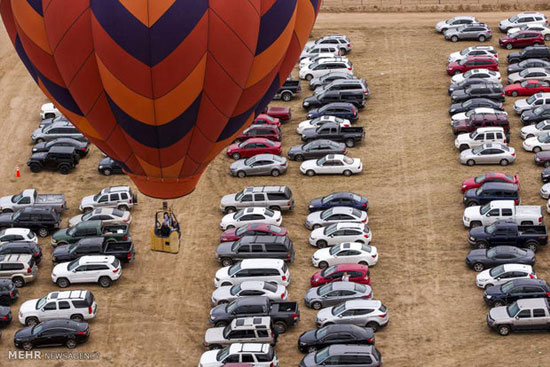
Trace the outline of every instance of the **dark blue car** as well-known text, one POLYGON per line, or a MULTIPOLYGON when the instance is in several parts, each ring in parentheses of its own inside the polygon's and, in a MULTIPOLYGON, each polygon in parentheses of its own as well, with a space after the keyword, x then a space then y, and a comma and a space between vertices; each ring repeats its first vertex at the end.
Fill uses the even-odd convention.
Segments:
POLYGON ((468 190, 464 195, 463 202, 466 207, 488 204, 487 203, 494 200, 514 200, 515 204, 519 204, 519 189, 518 185, 514 184, 495 182, 488 182, 477 188, 468 190))
POLYGON ((311 200, 308 207, 310 212, 325 210, 336 206, 340 206, 351 207, 364 211, 368 211, 369 205, 368 200, 366 197, 350 192, 334 192, 329 195, 311 200))
POLYGON ((357 107, 350 103, 340 102, 333 102, 335 103, 330 103, 319 108, 310 110, 307 115, 307 119, 312 119, 327 115, 334 116, 350 120, 352 123, 358 120, 359 116, 357 107))

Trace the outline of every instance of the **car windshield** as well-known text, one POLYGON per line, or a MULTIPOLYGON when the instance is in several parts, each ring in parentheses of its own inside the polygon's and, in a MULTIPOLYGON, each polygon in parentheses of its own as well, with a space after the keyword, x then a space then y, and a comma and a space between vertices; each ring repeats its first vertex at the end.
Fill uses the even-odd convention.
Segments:
POLYGON ((325 235, 329 235, 336 231, 337 227, 337 223, 334 224, 329 226, 324 229, 323 234, 325 235))
POLYGON ((523 70, 520 72, 519 73, 520 76, 523 77, 529 74, 530 72, 530 70, 528 69, 524 69, 526 70, 523 70))
POLYGON ((509 21, 513 23, 517 21, 519 18, 519 16, 518 15, 514 15, 514 16, 508 19, 509 21))
POLYGON ((274 225, 270 225, 269 230, 274 233, 277 233, 278 234, 282 232, 282 229, 279 227, 274 225))
POLYGON ((228 273, 231 277, 232 276, 236 273, 241 270, 241 264, 240 262, 234 265, 229 268, 228 273))
POLYGON ((491 269, 490 268, 489 274, 494 278, 498 277, 499 276, 503 273, 504 273, 504 265, 500 265, 491 269))
POLYGON ((372 247, 369 245, 363 244, 361 247, 364 252, 371 253, 372 251, 372 247))
POLYGON ((475 180, 474 178, 475 183, 480 183, 484 181, 486 176, 487 175, 483 174, 481 175, 480 175, 476 177, 475 176, 475 180))
POLYGON ((471 139, 475 139, 475 138, 478 134, 477 130, 469 134, 469 136, 471 139))
POLYGON ((544 134, 546 135, 542 135, 538 137, 537 136, 537 140, 541 143, 547 142, 546 141, 548 138, 548 134, 544 134))
POLYGON ((257 160, 257 156, 252 156, 254 157, 249 158, 244 161, 244 164, 247 166, 249 166, 257 160))
POLYGON ((229 350, 230 346, 227 346, 219 351, 216 356, 216 360, 220 362, 224 360, 229 356, 230 352, 229 350))
POLYGON ((244 193, 243 192, 243 191, 239 192, 235 195, 235 200, 240 201, 244 193))
POLYGON ((533 112, 535 113, 533 114, 539 115, 543 113, 545 109, 543 107, 540 107, 536 108, 533 112))
POLYGON ((315 363, 320 364, 329 357, 329 347, 327 347, 323 349, 315 354, 315 363))
POLYGON ((329 251, 330 255, 334 255, 340 251, 341 246, 339 245, 334 245, 336 246, 332 246, 329 251))
POLYGON ((79 259, 75 259, 77 260, 74 260, 68 264, 67 269, 71 271, 75 269, 79 264, 79 259))
POLYGON ((12 197, 12 202, 15 203, 19 202, 19 200, 23 197, 23 193, 21 193, 12 197))
POLYGON ((318 295, 323 296, 332 291, 333 288, 333 284, 331 283, 320 287, 318 290, 318 295))
POLYGON ((272 116, 268 115, 266 115, 262 117, 264 118, 264 119, 269 121, 271 122, 275 122, 275 120, 272 116))
POLYGON ((473 104, 473 101, 471 100, 469 100, 465 102, 461 105, 464 107, 468 107, 473 104))
POLYGON ((514 286, 514 282, 513 281, 509 281, 509 282, 503 284, 501 287, 502 292, 508 293, 514 286))
POLYGON ((458 62, 459 65, 464 65, 467 61, 468 63, 468 59, 463 59, 458 62))
POLYGON ((239 248, 240 244, 240 239, 239 241, 235 241, 231 246, 231 251, 233 252, 237 252, 235 251, 239 248))
POLYGON ((231 295, 234 296, 240 293, 241 289, 241 285, 239 284, 238 284, 231 287, 230 292, 231 295))
POLYGON ((330 266, 323 270, 320 275, 323 277, 327 277, 326 276, 331 274, 338 268, 335 266, 330 266))
POLYGON ((224 339, 228 340, 229 338, 229 334, 232 330, 231 324, 230 324, 226 326, 223 331, 223 335, 224 339))
POLYGON ((328 195, 322 198, 321 202, 323 203, 321 204, 325 204, 333 200, 334 196, 334 195, 330 194, 332 195, 328 195))
POLYGON ((466 112, 466 117, 470 117, 472 115, 476 113, 476 110, 474 109, 471 110, 466 112))
POLYGON ((75 251, 78 246, 78 244, 76 243, 69 245, 69 253, 71 253, 75 251))
POLYGON ((520 84, 522 87, 526 87, 529 83, 530 82, 526 80, 526 81, 521 82, 520 84))
POLYGON ((515 316, 520 310, 518 305, 517 302, 514 302, 514 303, 508 306, 507 308, 507 312, 510 318, 511 317, 515 317, 515 316))
POLYGON ((319 64, 318 62, 314 62, 312 63, 308 66, 310 70, 314 70, 319 64))
POLYGON ((465 73, 463 75, 464 78, 468 78, 473 75, 474 72, 472 71, 474 70, 470 70, 465 73))
POLYGON ((40 309, 46 304, 47 300, 47 296, 42 297, 44 298, 39 299, 37 303, 36 304, 36 309, 40 309))
POLYGON ((490 225, 485 227, 485 232, 489 234, 492 234, 496 229, 496 225, 494 224, 490 225))
POLYGON ((278 287, 277 285, 272 283, 266 282, 264 282, 263 285, 263 289, 268 291, 272 293, 275 293, 277 291, 278 287))
POLYGON ((480 212, 483 216, 484 215, 491 209, 491 203, 489 203, 481 207, 480 212))
POLYGON ((323 157, 317 160, 316 162, 317 166, 322 166, 327 160, 326 156, 327 157, 326 155, 325 157, 323 157))
POLYGON ((85 214, 81 217, 81 221, 85 221, 89 220, 92 215, 94 215, 94 211, 90 212, 86 214, 85 214))
MULTIPOLYGON (((535 95, 533 95, 529 97, 526 101, 528 104, 532 104, 537 98, 537 96, 535 95)), ((538 124, 537 125, 538 127, 538 124)))
POLYGON ((472 153, 474 154, 478 154, 486 148, 482 145, 477 147, 476 146, 473 150, 472 148, 472 153))
POLYGON ((467 55, 470 51, 470 49, 468 48, 464 49, 460 52, 460 55, 465 56, 463 55, 467 55))
POLYGON ((241 210, 236 213, 235 213, 233 218, 236 220, 240 219, 245 213, 245 209, 243 209, 241 210))
POLYGON ((327 335, 329 327, 323 327, 321 328, 316 330, 315 335, 316 339, 321 339, 325 337, 327 335))
POLYGON ((39 324, 35 326, 34 326, 32 330, 32 334, 35 335, 39 334, 43 329, 43 324, 39 324))
POLYGON ((344 311, 345 311, 346 307, 346 303, 344 302, 332 308, 332 315, 336 316, 337 315, 338 315, 344 311))
POLYGON ((544 130, 543 129, 547 124, 546 120, 544 120, 540 122, 535 125, 536 129, 540 130, 544 130))
POLYGON ((333 210, 332 208, 324 211, 320 214, 321 219, 326 220, 333 214, 333 210))
POLYGON ((235 234, 238 236, 244 235, 243 234, 249 230, 248 226, 244 226, 239 228, 235 231, 235 234))
POLYGON ((76 226, 74 227, 73 227, 67 230, 67 235, 72 236, 75 234, 76 230, 76 226))

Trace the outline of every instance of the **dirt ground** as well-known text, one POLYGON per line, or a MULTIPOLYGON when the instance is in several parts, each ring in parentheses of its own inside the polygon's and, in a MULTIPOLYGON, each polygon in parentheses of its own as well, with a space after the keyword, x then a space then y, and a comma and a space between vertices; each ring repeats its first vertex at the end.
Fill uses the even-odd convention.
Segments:
MULTIPOLYGON (((300 301, 302 319, 298 325, 280 338, 276 349, 283 367, 296 366, 302 357, 296 347, 297 338, 304 331, 314 327, 315 312, 306 308, 301 301, 308 287, 311 274, 316 271, 309 262, 314 249, 307 244, 308 232, 303 225, 310 199, 338 190, 350 190, 367 196, 371 202, 370 223, 381 260, 372 270, 374 295, 389 307, 391 324, 375 336, 386 366, 548 366, 550 336, 546 334, 517 334, 504 338, 489 331, 485 323, 487 309, 474 283, 475 273, 464 266, 464 258, 469 250, 461 220, 462 212, 460 185, 462 179, 497 167, 467 167, 459 164, 449 125, 447 88, 449 81, 445 68, 448 54, 471 44, 447 42, 432 29, 437 21, 452 16, 444 13, 400 14, 327 14, 321 13, 312 36, 338 32, 348 34, 355 48, 349 56, 358 75, 367 78, 372 94, 358 124, 366 126, 367 138, 364 144, 351 150, 350 155, 362 159, 367 169, 360 175, 352 177, 305 177, 300 174, 297 162, 291 162, 289 172, 278 178, 229 178, 228 173, 229 159, 222 154, 211 164, 194 193, 173 203, 183 225, 183 246, 178 256, 149 251, 149 234, 154 212, 162 202, 140 196, 140 204, 133 212, 132 234, 137 250, 136 261, 125 267, 123 278, 107 290, 91 284, 99 306, 98 316, 91 324, 91 336, 88 343, 77 348, 78 352, 99 353, 100 360, 85 363, 107 366, 196 366, 203 350, 201 344, 207 327, 214 273, 220 267, 214 260, 214 252, 219 240, 219 200, 222 195, 240 190, 247 185, 284 184, 292 188, 297 206, 283 221, 296 245, 297 257, 291 268, 290 300, 300 301)), ((0 109, 2 116, 0 175, 3 179, 0 194, 11 194, 32 186, 41 192, 65 192, 70 208, 64 218, 77 214, 79 199, 108 185, 130 183, 126 176, 102 177, 95 170, 101 154, 94 148, 69 177, 51 173, 31 174, 25 164, 31 148, 29 134, 39 124, 38 111, 40 104, 46 101, 18 59, 4 31, 0 33, 0 109), (22 177, 15 179, 16 166, 21 167, 22 177)), ((523 204, 545 205, 538 195, 541 168, 534 166, 532 154, 521 150, 520 121, 513 113, 511 98, 506 105, 512 119, 512 144, 518 152, 518 161, 504 171, 521 175, 523 204)), ((15 317, 23 300, 40 297, 58 288, 50 281, 52 250, 48 239, 40 241, 45 253, 37 281, 21 289, 21 299, 11 308, 15 317)), ((294 119, 283 126, 285 152, 300 140, 294 129, 304 116, 300 99, 291 103, 294 119)), ((13 334, 20 327, 16 317, 0 339, 0 365, 8 365, 8 351, 13 349, 13 334)), ((546 249, 538 253, 536 270, 541 278, 549 279, 550 251, 546 249)), ((482 13, 477 16, 495 27, 509 13, 482 13)), ((69 366, 73 361, 9 361, 13 364, 69 366)), ((499 52, 504 70, 506 50, 499 52)), ((497 46, 498 30, 490 44, 497 46)))

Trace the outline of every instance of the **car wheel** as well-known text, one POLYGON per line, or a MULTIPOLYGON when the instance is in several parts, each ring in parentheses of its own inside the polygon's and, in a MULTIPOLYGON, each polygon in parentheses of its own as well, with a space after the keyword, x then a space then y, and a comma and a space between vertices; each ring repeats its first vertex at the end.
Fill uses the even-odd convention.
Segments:
POLYGON ((106 176, 112 175, 111 174, 111 170, 109 169, 103 169, 101 173, 106 176))
POLYGON ((541 147, 536 146, 536 147, 533 148, 533 152, 536 153, 540 153, 538 152, 542 151, 541 147))
POLYGON ((68 287, 70 284, 70 282, 65 278, 60 278, 58 279, 57 279, 56 283, 59 287, 64 288, 68 287))
POLYGON ((528 134, 530 135, 527 135, 526 139, 532 138, 535 136, 532 134, 528 134))
POLYGON ((67 348, 72 349, 76 348, 77 344, 75 340, 71 338, 72 339, 68 339, 65 344, 67 348))
POLYGON ((224 327, 228 325, 229 324, 225 321, 219 321, 215 323, 215 327, 224 327))
POLYGON ((83 316, 79 314, 75 314, 70 317, 71 320, 78 322, 83 322, 84 320, 83 316))
POLYGON ((227 214, 236 212, 236 208, 234 207, 226 207, 224 211, 227 214))
POLYGON ((217 305, 226 304, 230 303, 226 300, 221 300, 219 301, 218 301, 217 305))
POLYGON ((269 209, 276 211, 277 211, 281 212, 281 208, 278 206, 270 206, 269 209))
POLYGON ((550 41, 550 34, 546 34, 544 37, 545 41, 550 41))
POLYGON ((129 209, 130 208, 126 205, 119 205, 118 208, 119 210, 124 211, 128 211, 129 209))
POLYGON ((317 302, 313 302, 311 306, 312 306, 312 308, 316 310, 320 310, 322 308, 322 304, 321 303, 316 301, 317 302))
POLYGON ((99 284, 104 288, 110 287, 112 283, 112 282, 111 278, 107 277, 108 276, 104 276, 99 278, 99 284))
POLYGON ((368 322, 366 325, 366 327, 373 329, 373 331, 377 332, 376 331, 378 330, 379 326, 376 322, 368 322))
POLYGON ((479 203, 476 201, 468 201, 466 206, 469 207, 475 206, 479 206, 479 203))
POLYGON ((484 249, 488 248, 488 243, 484 241, 480 241, 476 243, 476 248, 479 249, 484 249))
POLYGON ((458 42, 458 40, 459 40, 457 36, 452 36, 451 39, 452 42, 458 42))
POLYGON ((502 336, 508 336, 511 330, 510 326, 506 325, 500 325, 498 328, 498 333, 502 336))
POLYGON ((503 166, 507 166, 509 164, 508 160, 504 159, 503 158, 500 162, 500 165, 503 166))
POLYGON ((42 143, 46 141, 42 138, 39 138, 34 142, 38 143, 42 143))
POLYGON ((308 81, 310 81, 314 78, 313 77, 311 74, 307 74, 309 75, 306 75, 305 79, 308 81))
POLYGON ((319 242, 318 240, 316 244, 318 248, 325 248, 327 246, 327 242, 324 240, 320 240, 319 242))
POLYGON ((311 170, 307 170, 306 173, 306 175, 311 177, 315 175, 315 171, 311 170))
POLYGON ((236 227, 232 225, 230 225, 225 228, 228 230, 233 229, 236 227))
POLYGON ((478 38, 479 41, 481 42, 485 42, 486 38, 484 35, 480 35, 478 38))
POLYGON ((517 91, 514 91, 510 94, 514 97, 517 97, 519 95, 517 91))
POLYGON ((328 267, 328 263, 324 261, 323 261, 319 263, 319 268, 324 269, 328 267))
POLYGON ((472 159, 471 159, 466 162, 468 166, 473 166, 475 165, 475 161, 472 159))
POLYGON ((36 173, 40 172, 42 168, 40 164, 35 163, 31 163, 29 167, 30 167, 31 172, 36 173))
POLYGON ((25 319, 25 325, 28 326, 33 326, 38 324, 39 322, 39 320, 35 317, 29 317, 25 319))
POLYGON ((13 213, 13 210, 11 209, 4 209, 3 208, 2 213, 13 213))
POLYGON ((455 75, 461 74, 461 71, 457 70, 454 72, 454 76, 455 75))
POLYGON ((276 177, 278 177, 280 175, 280 171, 276 169, 275 169, 271 171, 271 176, 276 177))
POLYGON ((33 347, 32 343, 28 342, 22 344, 22 348, 26 351, 30 351, 33 347))
POLYGON ((460 145, 459 151, 461 152, 465 150, 469 149, 469 146, 465 144, 461 144, 463 145, 460 145))
POLYGON ((63 164, 59 166, 58 169, 60 173, 65 175, 70 173, 70 171, 71 167, 65 164, 63 164))
POLYGON ((506 49, 511 50, 513 47, 513 45, 511 44, 507 44, 506 47, 506 49))
POLYGON ((357 263, 360 265, 367 266, 370 265, 365 261, 361 261, 357 263))
POLYGON ((233 153, 232 156, 233 159, 240 159, 240 154, 238 153, 233 153))
POLYGON ((344 48, 341 48, 340 51, 340 56, 345 56, 347 52, 348 51, 344 48))
POLYGON ((321 226, 320 224, 316 224, 312 226, 312 229, 314 230, 322 227, 321 226))
POLYGON ((222 346, 217 344, 212 344, 214 345, 210 345, 209 348, 208 346, 209 350, 217 350, 222 348, 222 346))
POLYGON ((221 262, 224 267, 227 267, 233 265, 233 260, 229 258, 223 258, 221 262))
POLYGON ((345 142, 346 147, 351 148, 355 146, 355 141, 352 139, 347 139, 345 142))
POLYGON ((231 286, 233 285, 229 282, 224 282, 220 285, 223 286, 231 286))
POLYGON ((489 284, 491 283, 487 284, 486 284, 484 288, 485 289, 487 289, 493 286, 493 284, 489 284))
POLYGON ((19 288, 23 287, 25 284, 25 282, 23 278, 21 277, 16 277, 12 279, 13 282, 16 287, 19 288))
POLYGON ((304 160, 304 156, 302 155, 296 155, 295 160, 299 162, 302 162, 304 160))
POLYGON ((46 113, 45 115, 45 119, 50 119, 50 118, 52 119, 56 117, 54 113, 46 113))
POLYGON ((239 178, 242 178, 246 177, 246 173, 243 171, 239 171, 238 170, 237 175, 239 178))
POLYGON ((471 222, 470 227, 470 228, 474 228, 482 226, 482 223, 478 221, 473 221, 475 222, 471 222))
POLYGON ((37 231, 38 236, 43 238, 47 237, 49 233, 48 229, 44 228, 39 228, 38 233, 37 231))
POLYGON ((550 167, 550 161, 545 161, 543 165, 546 169, 547 168, 550 167))
POLYGON ((505 305, 504 302, 500 301, 496 301, 494 302, 493 303, 493 307, 500 307, 505 305))
POLYGON ((479 263, 475 263, 473 266, 473 268, 476 272, 480 272, 484 270, 485 268, 483 264, 479 263))
POLYGON ((311 353, 317 351, 317 349, 313 346, 311 346, 307 348, 308 353, 311 353))
POLYGON ((346 170, 343 172, 344 176, 347 176, 348 177, 352 175, 352 172, 350 170, 346 170))
POLYGON ((287 102, 291 101, 292 97, 291 93, 287 92, 285 92, 281 95, 281 99, 286 102, 287 102))
POLYGON ((526 246, 527 248, 535 253, 537 252, 538 248, 538 244, 536 242, 530 241, 526 243, 526 246))
POLYGON ((287 326, 285 322, 281 321, 278 321, 273 324, 273 328, 280 334, 285 333, 287 330, 287 326))

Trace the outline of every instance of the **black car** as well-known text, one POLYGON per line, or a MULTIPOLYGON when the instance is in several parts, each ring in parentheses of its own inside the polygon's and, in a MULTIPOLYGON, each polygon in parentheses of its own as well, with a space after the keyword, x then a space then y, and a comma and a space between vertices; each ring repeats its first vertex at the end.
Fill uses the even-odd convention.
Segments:
POLYGON ((116 161, 109 157, 103 159, 99 162, 98 169, 99 173, 104 174, 102 175, 108 176, 112 174, 124 174, 123 169, 121 165, 116 161))
POLYGON ((0 305, 8 306, 15 302, 18 298, 19 292, 12 280, 7 278, 0 278, 0 305))
POLYGON ((289 262, 294 260, 295 252, 292 241, 286 236, 245 236, 238 240, 233 242, 224 242, 219 245, 216 250, 216 259, 224 266, 231 266, 235 262, 239 260, 258 258, 281 259, 289 262))
POLYGON ((32 153, 44 152, 48 152, 53 146, 63 146, 74 147, 76 152, 78 153, 81 158, 88 154, 89 150, 87 142, 85 142, 70 138, 59 138, 46 142, 38 143, 34 145, 32 149, 32 153))
POLYGON ((508 74, 510 74, 520 72, 528 68, 539 67, 550 69, 550 61, 546 60, 538 59, 533 59, 535 58, 531 59, 524 60, 518 63, 512 64, 509 65, 507 69, 508 74))
POLYGON ((518 63, 524 60, 536 58, 537 59, 547 60, 550 61, 550 50, 545 46, 529 46, 521 51, 508 54, 507 59, 509 65, 514 63, 518 63))
POLYGON ((356 194, 352 192, 334 192, 330 194, 323 197, 316 198, 311 200, 308 206, 309 211, 313 212, 325 210, 337 206, 342 206, 355 208, 364 211, 368 211, 369 207, 369 203, 367 198, 363 196, 356 194))
POLYGON ((0 328, 4 328, 5 327, 11 322, 12 318, 12 314, 9 306, 0 306, 0 328))
POLYGON ((64 319, 54 319, 32 326, 26 327, 17 331, 14 336, 14 344, 16 348, 30 350, 37 347, 56 346, 60 346, 64 345, 71 349, 75 348, 79 344, 81 344, 87 341, 90 333, 88 323, 84 322, 80 322, 64 319))
POLYGON ((358 108, 363 108, 365 105, 365 96, 362 90, 328 90, 311 96, 304 99, 302 105, 304 109, 307 109, 315 107, 319 107, 330 103, 339 102, 344 102, 351 103, 358 108))
POLYGON ((326 85, 335 80, 340 80, 357 79, 357 77, 350 73, 344 72, 331 72, 318 78, 315 78, 310 81, 309 90, 315 90, 317 87, 326 85))
POLYGON ((528 110, 524 111, 521 115, 520 121, 521 121, 523 125, 528 125, 535 124, 544 120, 550 119, 550 106, 540 106, 532 110, 528 110))
POLYGON ((347 154, 347 149, 345 143, 340 143, 325 139, 319 139, 310 142, 306 144, 298 145, 291 147, 288 153, 288 157, 290 160, 301 161, 309 159, 314 159, 321 158, 329 154, 347 154))
POLYGON ((487 182, 478 188, 470 189, 464 193, 463 204, 468 207, 471 206, 475 206, 484 205, 493 200, 514 200, 516 205, 519 204, 519 189, 518 185, 514 184, 498 182, 487 182))
POLYGON ((350 324, 333 324, 317 329, 308 330, 301 334, 298 341, 298 349, 303 353, 313 352, 333 344, 366 344, 375 345, 375 338, 373 329, 350 324))
POLYGON ((0 255, 17 254, 28 254, 32 255, 37 265, 40 263, 42 256, 42 250, 39 245, 34 242, 30 241, 16 241, 12 242, 7 242, 0 245, 0 255))
POLYGON ((481 107, 485 107, 492 108, 496 110, 500 110, 503 111, 503 103, 494 101, 490 99, 484 98, 473 98, 464 102, 452 104, 449 110, 449 115, 453 115, 455 114, 467 112, 473 109, 481 107))
POLYGON ((350 122, 354 122, 358 120, 359 116, 357 108, 352 103, 338 102, 334 103, 330 103, 319 108, 310 110, 307 115, 306 119, 312 119, 323 116, 327 115, 334 116, 350 120, 350 122))
POLYGON ((496 83, 492 81, 482 78, 468 78, 459 83, 455 84, 451 84, 448 89, 448 94, 450 95, 454 92, 458 90, 465 90, 469 87, 475 85, 482 84, 502 86, 500 83, 496 83))
POLYGON ((535 254, 532 250, 518 248, 513 246, 499 246, 489 249, 476 249, 469 252, 466 258, 466 265, 479 273, 485 269, 508 263, 516 263, 528 265, 535 265, 535 254))
POLYGON ((475 98, 486 98, 491 99, 497 102, 504 102, 505 99, 504 90, 501 85, 497 84, 476 84, 471 86, 464 90, 458 90, 454 91, 451 95, 451 99, 452 103, 456 103, 463 102, 470 99, 475 98))
POLYGON ((527 278, 522 278, 509 281, 505 283, 487 288, 484 293, 484 299, 485 303, 492 307, 503 306, 524 298, 550 298, 550 287, 544 280, 527 278))
POLYGON ((42 128, 50 125, 54 123, 55 122, 59 122, 64 121, 69 122, 68 119, 64 116, 63 115, 53 118, 47 118, 41 121, 40 125, 39 123, 39 128, 42 128))
POLYGON ((53 146, 46 152, 33 153, 27 162, 31 172, 36 173, 47 168, 57 170, 63 174, 68 174, 73 169, 74 169, 79 162, 80 157, 74 147, 62 146, 53 146))
POLYGON ((546 167, 541 173, 541 179, 543 183, 547 183, 550 182, 550 167, 546 167))
POLYGON ((50 232, 60 227, 61 220, 58 213, 53 208, 41 207, 25 207, 14 213, 4 213, 0 214, 0 228, 10 228, 12 227, 27 228, 38 234, 41 237, 47 237, 50 232))

